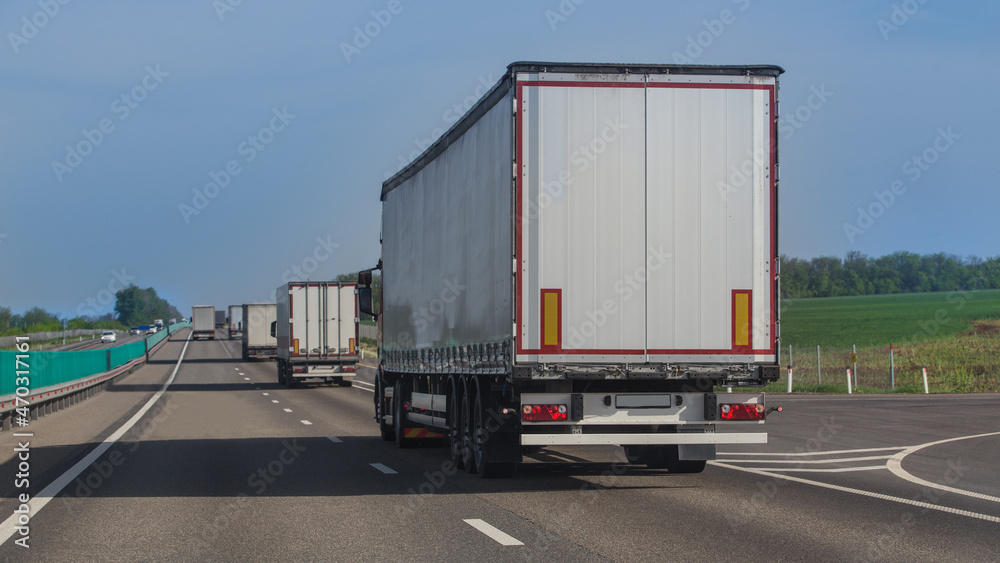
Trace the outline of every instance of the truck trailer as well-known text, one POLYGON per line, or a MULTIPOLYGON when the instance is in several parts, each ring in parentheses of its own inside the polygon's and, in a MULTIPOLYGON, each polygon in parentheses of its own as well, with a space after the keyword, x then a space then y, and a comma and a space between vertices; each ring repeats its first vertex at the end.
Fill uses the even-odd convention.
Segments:
POLYGON ((355 373, 355 364, 359 361, 358 338, 358 314, 354 282, 289 282, 276 289, 277 317, 272 326, 272 333, 277 339, 277 372, 279 384, 294 388, 302 379, 319 378, 346 386, 350 385, 355 373))
POLYGON ((363 313, 378 313, 380 357, 375 384, 375 415, 383 438, 406 448, 418 437, 446 435, 454 464, 485 477, 511 475, 525 452, 548 446, 621 445, 629 462, 680 473, 701 472, 719 444, 766 443, 766 433, 752 431, 767 415, 763 394, 754 389, 779 377, 777 206, 777 92, 781 67, 534 63, 512 63, 503 77, 469 112, 413 162, 382 184, 381 308, 373 310, 370 270, 359 274, 359 307, 363 313))
POLYGON ((244 305, 232 305, 228 307, 228 313, 227 322, 229 327, 228 332, 230 339, 236 339, 241 337, 243 330, 243 313, 244 305))
POLYGON ((201 339, 205 338, 214 340, 215 336, 215 320, 217 312, 215 311, 214 306, 194 306, 192 309, 192 339, 201 339))
POLYGON ((244 304, 238 314, 242 319, 242 357, 244 361, 256 359, 271 359, 276 357, 277 351, 277 339, 271 333, 271 326, 276 320, 276 303, 254 303, 252 304, 244 304))
POLYGON ((214 316, 215 328, 221 329, 225 328, 227 322, 225 310, 214 310, 214 316))

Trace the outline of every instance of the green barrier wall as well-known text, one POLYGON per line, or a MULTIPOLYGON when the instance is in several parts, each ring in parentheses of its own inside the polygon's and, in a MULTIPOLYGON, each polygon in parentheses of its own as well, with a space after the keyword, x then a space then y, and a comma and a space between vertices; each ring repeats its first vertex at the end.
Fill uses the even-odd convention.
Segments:
MULTIPOLYGON (((100 350, 72 351, 29 351, 27 360, 30 382, 29 389, 33 391, 42 388, 61 384, 108 371, 108 357, 110 352, 111 368, 113 369, 145 354, 147 343, 150 349, 168 337, 168 332, 163 330, 140 341, 100 350)), ((12 351, 0 351, 0 396, 14 394, 17 388, 17 371, 25 367, 17 365, 17 356, 25 354, 12 351)), ((188 327, 189 323, 171 325, 169 329, 171 334, 179 328, 188 327)))

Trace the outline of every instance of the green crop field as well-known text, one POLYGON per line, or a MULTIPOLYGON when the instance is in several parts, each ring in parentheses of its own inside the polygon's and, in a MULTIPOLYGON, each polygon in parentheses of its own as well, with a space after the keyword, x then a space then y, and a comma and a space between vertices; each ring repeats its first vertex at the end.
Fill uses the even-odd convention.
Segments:
POLYGON ((929 293, 798 299, 783 299, 781 309, 781 337, 786 347, 790 344, 804 346, 849 346, 856 343, 859 347, 887 346, 891 343, 911 343, 942 338, 973 330, 972 322, 1000 319, 1000 289, 982 291, 929 293))
MULTIPOLYGON (((782 365, 789 364, 788 345, 792 346, 795 390, 845 392, 846 388, 846 369, 855 367, 851 356, 853 344, 857 346, 857 380, 862 392, 907 391, 923 391, 922 370, 927 368, 930 391, 935 392, 976 391, 1000 391, 1000 290, 800 299, 784 299, 781 306, 782 365), (894 369, 890 365, 889 344, 893 344, 894 369)), ((772 385, 769 390, 785 390, 788 377, 783 374, 781 382, 772 385)))

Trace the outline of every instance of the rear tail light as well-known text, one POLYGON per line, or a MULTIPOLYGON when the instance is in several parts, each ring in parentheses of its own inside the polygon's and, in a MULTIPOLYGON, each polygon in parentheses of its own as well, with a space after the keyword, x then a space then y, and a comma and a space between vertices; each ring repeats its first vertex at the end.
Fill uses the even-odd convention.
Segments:
POLYGON ((294 373, 306 373, 306 368, 304 367, 296 367, 292 369, 294 373))
POLYGON ((537 405, 530 405, 526 404, 521 407, 522 417, 522 421, 531 422, 562 421, 567 420, 567 406, 563 404, 537 405))
POLYGON ((350 373, 352 373, 356 371, 355 367, 352 367, 346 366, 343 368, 343 372, 350 373))
POLYGON ((765 408, 762 403, 748 404, 724 404, 720 405, 720 420, 764 420, 765 416, 765 408))

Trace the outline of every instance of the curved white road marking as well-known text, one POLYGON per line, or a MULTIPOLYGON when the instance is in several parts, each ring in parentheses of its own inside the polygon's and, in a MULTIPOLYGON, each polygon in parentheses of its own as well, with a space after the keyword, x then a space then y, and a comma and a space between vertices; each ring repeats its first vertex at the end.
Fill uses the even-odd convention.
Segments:
POLYGON ((1000 523, 1000 517, 972 512, 910 499, 841 486, 757 469, 737 466, 710 460, 708 463, 717 466, 783 480, 825 488, 859 495, 923 508, 992 522, 1000 523))
POLYGON ((719 452, 718 455, 735 456, 770 456, 793 457, 813 456, 843 454, 864 453, 905 450, 907 447, 902 446, 898 447, 886 447, 846 450, 806 452, 719 452))
MULTIPOLYGON (((191 332, 189 334, 176 365, 171 375, 158 392, 155 393, 139 411, 81 460, 47 486, 29 501, 30 514, 33 519, 53 498, 99 458, 140 420, 163 395, 174 380, 184 358, 188 345, 191 341, 191 332)), ((0 545, 6 542, 15 532, 19 516, 15 513, 0 525, 0 545)))
POLYGON ((993 496, 955 488, 942 484, 931 482, 917 477, 902 469, 901 464, 905 457, 922 449, 937 445, 956 441, 1000 435, 1000 431, 989 433, 946 439, 910 447, 894 455, 887 463, 887 468, 896 476, 912 483, 927 487, 984 500, 1000 503, 1000 498, 993 496))

